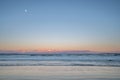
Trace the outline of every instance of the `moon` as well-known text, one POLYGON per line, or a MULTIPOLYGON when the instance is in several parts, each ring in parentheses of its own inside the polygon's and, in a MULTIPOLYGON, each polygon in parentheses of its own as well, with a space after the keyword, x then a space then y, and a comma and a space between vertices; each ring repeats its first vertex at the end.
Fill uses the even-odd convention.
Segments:
POLYGON ((25 9, 24 12, 26 15, 31 15, 33 14, 29 11, 27 10, 29 9, 25 9))
POLYGON ((24 10, 26 14, 28 11, 27 9, 24 10))

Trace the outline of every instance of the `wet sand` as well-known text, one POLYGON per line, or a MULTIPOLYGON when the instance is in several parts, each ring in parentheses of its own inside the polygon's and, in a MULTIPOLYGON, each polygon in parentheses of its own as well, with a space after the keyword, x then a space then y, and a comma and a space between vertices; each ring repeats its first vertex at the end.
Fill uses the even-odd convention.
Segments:
POLYGON ((97 66, 0 66, 0 80, 120 80, 120 67, 107 67, 99 66, 101 67, 97 66))

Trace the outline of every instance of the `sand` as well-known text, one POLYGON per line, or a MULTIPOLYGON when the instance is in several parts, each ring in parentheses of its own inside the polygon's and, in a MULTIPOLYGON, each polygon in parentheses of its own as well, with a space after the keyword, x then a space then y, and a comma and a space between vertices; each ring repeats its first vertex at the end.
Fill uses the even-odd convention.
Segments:
POLYGON ((107 67, 99 66, 101 67, 97 66, 0 66, 0 80, 120 80, 120 67, 107 67))

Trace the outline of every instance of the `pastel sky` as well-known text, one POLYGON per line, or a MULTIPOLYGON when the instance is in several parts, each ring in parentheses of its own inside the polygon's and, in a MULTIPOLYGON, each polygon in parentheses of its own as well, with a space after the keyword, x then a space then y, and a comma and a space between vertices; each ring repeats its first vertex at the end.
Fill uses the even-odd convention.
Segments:
POLYGON ((113 51, 120 51, 120 0, 0 0, 0 50, 27 50, 31 51, 34 50, 83 50, 100 51, 104 51, 108 52, 113 51))

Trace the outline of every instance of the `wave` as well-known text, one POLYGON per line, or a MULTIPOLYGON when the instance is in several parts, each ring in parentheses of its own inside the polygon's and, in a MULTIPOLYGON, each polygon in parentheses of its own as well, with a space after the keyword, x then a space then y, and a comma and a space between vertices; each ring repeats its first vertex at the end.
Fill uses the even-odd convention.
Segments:
POLYGON ((81 63, 73 62, 52 62, 54 61, 50 62, 51 61, 47 62, 31 62, 33 63, 29 62, 14 62, 4 63, 0 63, 0 66, 113 66, 120 67, 120 62, 119 64, 117 63, 108 63, 102 62, 104 63, 99 62, 101 63, 97 62, 79 62, 81 63))
POLYGON ((10 55, 4 54, 0 54, 0 66, 120 66, 120 56, 119 54, 115 55, 117 54, 8 54, 10 55))

